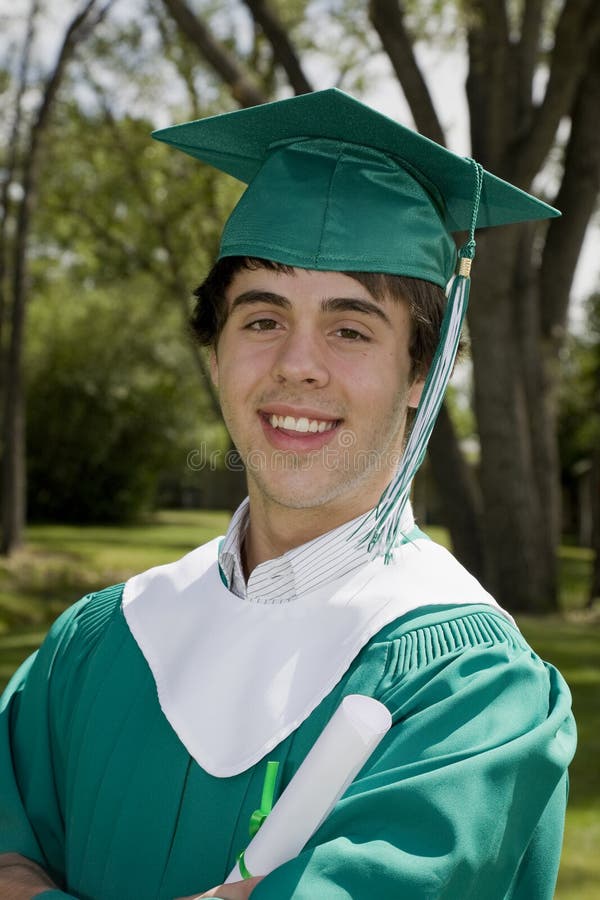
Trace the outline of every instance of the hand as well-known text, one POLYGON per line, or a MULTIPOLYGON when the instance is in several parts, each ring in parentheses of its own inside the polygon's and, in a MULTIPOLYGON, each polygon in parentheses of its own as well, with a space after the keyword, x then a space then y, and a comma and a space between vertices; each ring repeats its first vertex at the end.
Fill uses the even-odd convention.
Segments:
POLYGON ((29 900, 43 893, 56 888, 56 886, 47 873, 32 861, 16 853, 0 853, 0 898, 11 898, 11 900, 29 900))
POLYGON ((187 897, 177 898, 175 900, 201 900, 201 898, 219 898, 219 900, 248 900, 254 888, 263 878, 258 876, 240 881, 218 886, 199 895, 192 895, 187 897))

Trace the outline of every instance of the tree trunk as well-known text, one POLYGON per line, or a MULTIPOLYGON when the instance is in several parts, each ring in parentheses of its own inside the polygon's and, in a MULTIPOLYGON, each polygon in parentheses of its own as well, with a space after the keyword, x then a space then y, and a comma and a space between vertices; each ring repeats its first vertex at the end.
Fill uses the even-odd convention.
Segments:
POLYGON ((35 146, 32 142, 29 157, 24 164, 23 195, 19 208, 13 254, 12 302, 10 308, 10 337, 7 355, 3 426, 2 491, 2 536, 0 551, 3 555, 9 555, 21 545, 25 521, 26 486, 25 465, 25 401, 23 379, 23 353, 25 318, 25 307, 28 279, 26 249, 31 210, 34 200, 34 188, 33 155, 35 146))
MULTIPOLYGON (((17 176, 19 147, 23 114, 23 97, 26 90, 30 65, 31 51, 34 38, 35 21, 39 10, 39 0, 32 0, 27 20, 26 32, 22 49, 14 101, 13 119, 7 143, 8 148, 3 170, 0 191, 0 371, 3 377, 0 381, 0 409, 4 409, 5 402, 5 391, 10 369, 6 344, 6 334, 10 311, 9 294, 9 273, 10 241, 9 237, 12 203, 10 197, 10 189, 17 176)), ((23 430, 23 425, 16 424, 17 430, 23 430)), ((3 453, 1 466, 5 465, 3 453)))
MULTIPOLYGON (((2 535, 0 545, 0 554, 9 555, 21 546, 25 520, 26 477, 25 472, 25 429, 24 425, 25 409, 20 356, 17 338, 11 342, 7 363, 10 380, 5 384, 2 468, 2 535)), ((23 319, 20 315, 21 326, 12 316, 12 334, 22 334, 23 319)))
MULTIPOLYGON (((543 508, 542 525, 545 539, 548 545, 547 553, 552 559, 560 541, 561 517, 560 467, 556 426, 556 400, 542 353, 539 279, 532 263, 534 245, 540 235, 541 227, 535 223, 521 226, 515 266, 515 272, 511 294, 515 338, 520 377, 524 387, 531 445, 530 453, 537 501, 543 508)), ((551 572, 556 568, 552 563, 551 572)))
POLYGON ((591 483, 592 505, 592 547, 594 554, 591 583, 588 604, 589 608, 600 602, 600 446, 597 446, 592 460, 591 483))
POLYGON ((441 499, 444 512, 444 523, 450 531, 453 550, 460 562, 476 577, 483 582, 487 581, 481 523, 481 499, 476 482, 462 455, 446 404, 441 407, 428 447, 429 458, 434 479, 441 499))
MULTIPOLYGON (((90 20, 96 0, 89 1, 71 21, 66 31, 55 66, 45 84, 40 105, 31 128, 29 144, 23 160, 23 195, 19 206, 14 243, 14 251, 9 343, 2 429, 3 453, 1 502, 2 506, 2 539, 0 545, 0 553, 8 555, 18 548, 22 540, 25 517, 26 492, 25 463, 23 358, 26 306, 28 282, 27 249, 30 221, 36 198, 38 160, 43 136, 48 124, 49 116, 68 62, 72 56, 79 40, 84 36, 83 26, 90 20)), ((107 3, 96 18, 94 25, 102 19, 111 4, 107 3)))
POLYGON ((528 396, 521 374, 520 347, 514 333, 513 305, 510 300, 520 229, 506 228, 479 237, 475 276, 469 319, 475 377, 475 404, 481 443, 481 483, 484 502, 484 534, 490 557, 490 587, 501 604, 512 610, 543 610, 553 608, 555 602, 554 561, 548 554, 548 541, 533 460, 528 396))
MULTIPOLYGON (((543 354, 548 319, 539 262, 540 232, 524 227, 498 230, 479 236, 470 319, 475 385, 475 401, 482 451, 482 492, 484 498, 486 545, 490 554, 492 585, 500 602, 512 609, 545 610, 555 608, 557 596, 555 548, 560 524, 560 507, 555 415, 556 393, 556 361, 563 334, 556 334, 551 353, 543 354)), ((586 72, 592 67, 592 50, 600 25, 597 3, 564 4, 555 32, 547 89, 540 104, 531 102, 531 86, 520 83, 515 72, 533 74, 532 55, 541 40, 541 18, 538 0, 527 0, 523 8, 521 41, 509 37, 504 4, 491 4, 476 2, 469 32, 469 74, 467 82, 474 156, 486 167, 527 190, 549 152, 561 117, 569 116, 586 72)), ((554 279, 561 293, 552 307, 565 312, 577 254, 569 240, 545 259, 548 275, 554 261, 554 279)), ((568 184, 572 175, 566 169, 562 185, 568 184)), ((559 227, 551 223, 549 236, 559 227)))

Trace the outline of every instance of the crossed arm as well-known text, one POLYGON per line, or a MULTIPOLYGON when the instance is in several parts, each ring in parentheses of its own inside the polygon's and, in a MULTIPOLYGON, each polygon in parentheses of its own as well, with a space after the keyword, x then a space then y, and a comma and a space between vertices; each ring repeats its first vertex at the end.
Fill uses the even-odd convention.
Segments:
POLYGON ((5 900, 29 900, 46 891, 57 889, 54 883, 41 867, 32 861, 16 853, 2 853, 0 857, 0 899, 5 900))
MULTIPOLYGON (((0 900, 29 900, 47 891, 59 889, 42 868, 32 861, 17 853, 2 853, 0 857, 0 900)), ((215 887, 205 893, 185 898, 178 898, 178 900, 200 900, 200 898, 214 898, 220 900, 248 900, 255 886, 261 879, 256 877, 247 880, 215 887)))

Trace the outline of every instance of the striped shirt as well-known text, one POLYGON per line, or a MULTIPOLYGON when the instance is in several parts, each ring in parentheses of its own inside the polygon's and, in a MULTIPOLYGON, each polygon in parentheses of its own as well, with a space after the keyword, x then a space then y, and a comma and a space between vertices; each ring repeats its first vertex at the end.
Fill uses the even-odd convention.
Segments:
MULTIPOLYGON (((372 511, 366 513, 308 542, 288 551, 278 558, 261 563, 251 573, 247 584, 242 565, 241 550, 249 522, 249 502, 247 497, 235 512, 219 551, 219 563, 229 589, 240 598, 259 603, 284 603, 293 601, 299 596, 346 576, 368 563, 371 558, 366 543, 360 544, 360 537, 351 537, 372 511)), ((402 530, 409 531, 414 527, 414 518, 408 505, 402 530)))

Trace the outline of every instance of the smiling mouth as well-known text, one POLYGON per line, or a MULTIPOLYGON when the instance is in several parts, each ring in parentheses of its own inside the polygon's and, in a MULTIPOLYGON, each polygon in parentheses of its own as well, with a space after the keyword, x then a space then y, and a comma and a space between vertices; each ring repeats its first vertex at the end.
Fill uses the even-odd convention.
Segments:
POLYGON ((283 416, 272 414, 267 416, 267 420, 272 427, 278 429, 283 429, 287 431, 294 431, 300 433, 321 433, 330 431, 338 425, 340 420, 329 420, 309 419, 306 417, 295 418, 289 415, 283 416))

